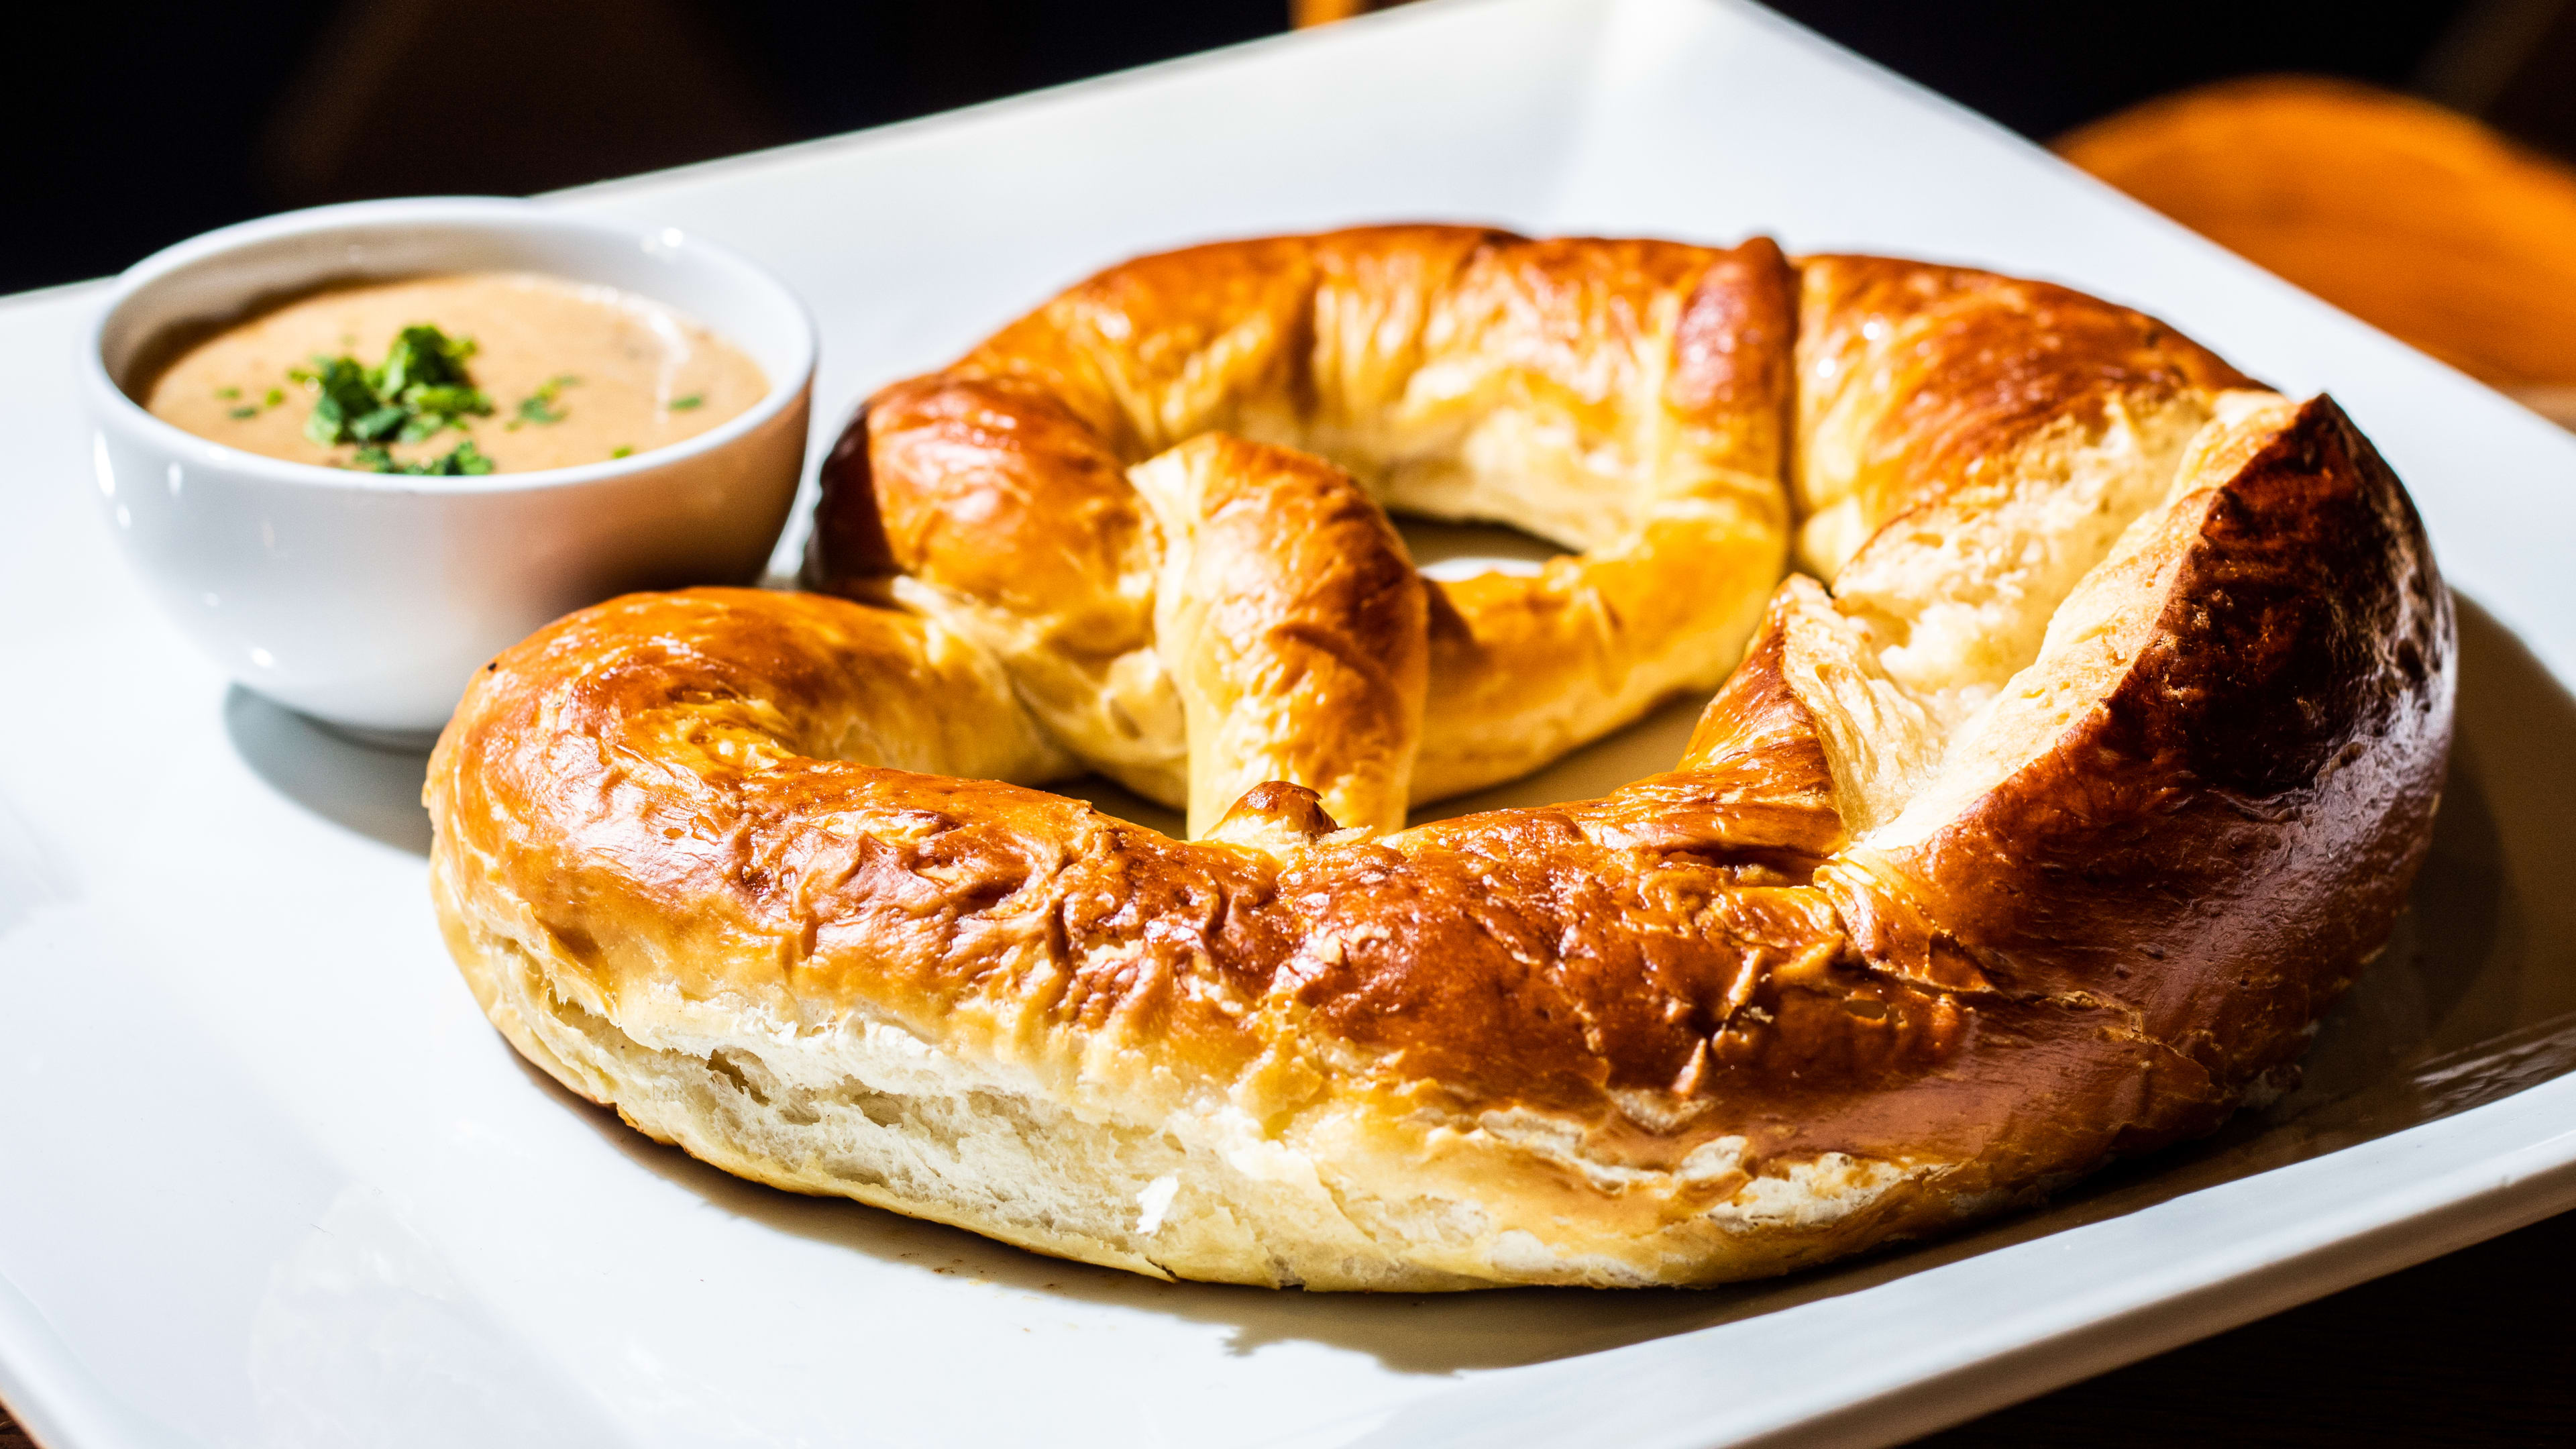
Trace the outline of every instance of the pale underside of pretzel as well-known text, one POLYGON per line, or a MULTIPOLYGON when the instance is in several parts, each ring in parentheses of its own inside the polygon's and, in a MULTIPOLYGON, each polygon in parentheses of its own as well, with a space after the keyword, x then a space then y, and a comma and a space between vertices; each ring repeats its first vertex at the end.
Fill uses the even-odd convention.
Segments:
POLYGON ((2450 607, 2402 489, 2330 401, 2291 406, 2145 317, 2059 289, 1917 263, 1395 228, 1197 249, 1103 273, 936 375, 880 393, 837 454, 815 554, 818 581, 867 600, 715 589, 630 597, 573 616, 501 657, 470 691, 432 764, 433 889, 453 953, 501 1031, 564 1084, 731 1172, 960 1224, 1032 1248, 1149 1273, 1324 1288, 1700 1283, 1776 1271, 1993 1210, 2104 1159, 2209 1128, 2279 1066, 2387 933, 2426 839, 2448 740, 2453 670, 2450 607), (1503 777, 1722 677, 1683 761, 1604 799, 1404 826, 1405 804, 1503 777), (1380 505, 1518 523, 1582 551, 1535 577, 1434 584, 1414 572, 1380 505), (1030 788, 1087 767, 1189 808, 1187 842, 1030 788))

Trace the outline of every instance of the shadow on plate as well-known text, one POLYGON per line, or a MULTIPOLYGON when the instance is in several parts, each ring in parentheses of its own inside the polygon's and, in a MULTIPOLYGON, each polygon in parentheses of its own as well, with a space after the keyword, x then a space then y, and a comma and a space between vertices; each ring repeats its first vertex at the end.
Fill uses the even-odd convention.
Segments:
MULTIPOLYGON (((1058 1296, 1227 1326, 1235 1353, 1298 1340, 1368 1353, 1394 1371, 1429 1374, 1514 1366, 1596 1352, 1835 1297, 2075 1226, 2116 1217, 2195 1191, 2479 1106, 2576 1067, 2576 892, 2576 840, 2563 826, 2576 816, 2576 703, 2493 617, 2463 600, 2460 735, 2431 853, 2395 939, 2325 1022, 2297 1090, 2200 1142, 2114 1166, 2043 1206, 1933 1244, 1897 1246, 1834 1268, 1715 1290, 1510 1290, 1450 1295, 1343 1296, 1169 1283, 1033 1255, 960 1232, 835 1199, 801 1198, 739 1180, 633 1133, 607 1111, 579 1102, 531 1066, 529 1073, 640 1165, 696 1192, 717 1208, 777 1229, 993 1290, 1058 1296)), ((1679 753, 1673 720, 1659 716, 1637 731, 1583 753, 1512 793, 1588 780, 1669 742, 1663 763, 1679 753)), ((1693 708, 1671 710, 1684 737, 1693 708)))
POLYGON ((237 685, 230 688, 223 702, 223 726, 237 754, 266 784, 307 811, 378 842, 426 858, 431 846, 431 823, 420 798, 427 766, 427 749, 409 750, 356 742, 237 685))

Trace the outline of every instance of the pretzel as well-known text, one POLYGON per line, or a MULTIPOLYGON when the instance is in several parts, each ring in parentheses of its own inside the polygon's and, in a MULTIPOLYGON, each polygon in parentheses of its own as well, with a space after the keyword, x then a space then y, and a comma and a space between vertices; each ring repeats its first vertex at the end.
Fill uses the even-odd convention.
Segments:
POLYGON ((1780 1271, 1997 1211, 2104 1161, 2210 1129, 2294 1063, 2323 1010, 2385 940, 2426 846, 2448 747, 2456 665, 2451 606, 2403 488, 2331 400, 2288 403, 2148 318, 2053 286, 1910 262, 1404 228, 1204 247, 1113 269, 1011 326, 952 369, 880 392, 834 451, 812 569, 837 595, 709 589, 627 597, 569 617, 501 656, 473 683, 431 762, 432 891, 452 950, 487 1014, 529 1060, 649 1134, 745 1177, 950 1222, 1039 1250, 1156 1275, 1317 1288, 1697 1284, 1780 1271), (1766 599, 1676 768, 1593 800, 1402 826, 1402 806, 1560 748, 1711 672, 1743 587, 1766 599), (1533 580, 1423 581, 1374 502, 1535 524, 1589 495, 1608 519, 1555 535, 1589 551, 1533 580), (1091 767, 1188 801, 1194 839, 1178 840, 1031 787, 1091 767), (1585 699, 1543 705, 1478 681, 1516 665, 1585 699), (1721 518, 1744 535, 1702 561, 1676 540, 1721 518), (1545 748, 1499 749, 1496 720, 1544 723, 1545 748), (1581 599, 1660 606, 1574 629, 1581 599))
POLYGON ((1787 556, 1788 510, 1782 488, 1796 274, 1766 239, 1726 251, 1661 242, 1528 241, 1470 228, 1394 227, 1205 247, 1129 263, 1073 288, 941 372, 878 393, 827 461, 810 575, 821 589, 898 605, 945 623, 1002 658, 1031 710, 1084 764, 1167 806, 1188 802, 1184 716, 1156 643, 1156 536, 1128 470, 1212 431, 1331 458, 1386 507, 1420 516, 1502 522, 1574 550, 1528 578, 1496 573, 1434 586, 1428 713, 1410 791, 1419 802, 1515 779, 1678 693, 1708 693, 1740 654, 1787 556))

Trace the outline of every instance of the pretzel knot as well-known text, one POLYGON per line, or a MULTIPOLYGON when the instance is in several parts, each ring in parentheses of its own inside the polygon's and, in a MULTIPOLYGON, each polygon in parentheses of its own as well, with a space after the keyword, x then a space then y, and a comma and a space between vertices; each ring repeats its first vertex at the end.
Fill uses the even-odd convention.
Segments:
POLYGON ((744 1176, 953 1222, 1029 1247, 1155 1274, 1318 1287, 1701 1283, 1775 1271, 1962 1220, 2121 1153, 2211 1128, 2278 1066, 2387 935, 2426 843, 2451 729, 2451 607, 2403 488, 2330 400, 2287 403, 2149 318, 2057 287, 1913 262, 1405 226, 1218 245, 1127 263, 1068 291, 943 370, 872 397, 827 462, 804 595, 724 589, 625 597, 551 625, 477 677, 431 764, 432 889, 451 948, 491 1019, 538 1066, 652 1134, 744 1176), (1405 825, 1407 805, 1516 777, 1677 693, 1715 692, 1681 762, 1603 799, 1405 825), (1424 580, 1383 510, 1511 523, 1571 550, 1533 573, 1424 580), (1029 787, 1089 770, 1189 812, 1184 841, 1029 787))

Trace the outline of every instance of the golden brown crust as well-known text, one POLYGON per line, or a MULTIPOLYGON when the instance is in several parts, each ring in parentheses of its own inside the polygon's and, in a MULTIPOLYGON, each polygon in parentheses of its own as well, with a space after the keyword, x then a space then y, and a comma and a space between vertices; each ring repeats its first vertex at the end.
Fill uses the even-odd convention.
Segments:
POLYGON ((2154 617, 2132 616, 2119 651, 2133 663, 2074 731, 1936 828, 1862 854, 1836 892, 1872 953, 1922 977, 1967 976, 2000 994, 2088 1000, 2211 1070, 2230 1089, 2299 1052, 2311 1025, 2383 938, 2426 847, 2447 749, 2453 685, 2451 608, 2402 487, 2336 406, 2321 397, 2248 457, 2219 459, 2230 481, 2188 502, 2165 539, 2130 564, 2167 603, 2154 617))
POLYGON ((1821 577, 1833 579, 1858 544, 1906 510, 1925 506, 1969 483, 2054 424, 2098 422, 2106 407, 2128 400, 2258 387, 2226 363, 2150 317, 2050 284, 1891 258, 1824 255, 1802 259, 1797 345, 1799 455, 1795 468, 1798 512, 1810 522, 1800 562, 1821 577), (1858 515, 1827 538, 1817 524, 1845 507, 1858 515))
MULTIPOLYGON (((1459 229, 1392 230, 1187 252, 1105 273, 936 380, 881 392, 836 473, 839 582, 883 597, 974 537, 1031 542, 1025 572, 960 557, 935 587, 990 575, 963 625, 823 596, 716 590, 629 597, 568 618, 503 656, 470 690, 431 764, 435 889, 450 941, 494 1020, 546 1070, 715 1162, 788 1188, 845 1193, 1086 1260, 1194 1277, 1336 1288, 1724 1281, 1938 1228, 2126 1152, 2214 1126, 2255 1078, 2285 1060, 2387 932, 2426 840, 2447 746, 2454 671, 2450 607, 2403 489, 2331 401, 2288 407, 2136 314, 2040 285, 1866 258, 1808 261, 1799 332, 1762 246, 1688 257, 1652 244, 1530 243, 1459 229), (1293 783, 1249 790, 1206 838, 1182 843, 1022 785, 1054 775, 1077 668, 1036 676, 983 634, 1020 590, 1080 597, 1030 606, 1040 634, 1081 613, 1122 648, 1151 648, 1176 536, 1241 552, 1244 621, 1316 629, 1324 680, 1373 640, 1418 641, 1437 708, 1442 623, 1342 474, 1245 440, 1188 441, 1282 397, 1352 435, 1410 397, 1453 339, 1441 317, 1474 319, 1477 367, 1580 392, 1584 349, 1679 360, 1661 382, 1739 457, 1775 449, 1796 348, 1802 466, 1869 526, 1831 585, 1790 578, 1674 769, 1593 801, 1475 814, 1369 839, 1293 783), (1220 406, 1187 381, 1220 353, 1263 382, 1220 406), (1262 544, 1261 519, 1292 519, 1352 572, 1262 544), (1284 358, 1342 330, 1369 337, 1292 387, 1284 358), (1102 527, 1046 545, 1041 513, 1070 499, 1102 527), (1178 445, 1139 503, 1114 469, 1178 445), (1152 313, 1185 280, 1217 298, 1199 311, 1152 313)), ((1401 654, 1322 690, 1177 642, 1175 675, 1206 664, 1229 704, 1367 734, 1421 706, 1401 654)))
POLYGON ((1131 470, 1131 478, 1156 515, 1164 556, 1156 594, 1156 649, 1182 700, 1191 748, 1189 834, 1204 835, 1247 790, 1284 779, 1312 788, 1334 819, 1378 834, 1402 828, 1422 725, 1428 657, 1427 590, 1391 523, 1341 470, 1310 455, 1208 433, 1131 470))
POLYGON ((1165 803, 1184 803, 1181 710, 1151 666, 1153 552, 1123 471, 1196 436, 1224 433, 1326 455, 1387 506, 1441 517, 1501 520, 1579 549, 1530 578, 1496 574, 1434 586, 1436 618, 1424 740, 1412 781, 1415 800, 1441 798, 1522 774, 1628 721, 1673 692, 1713 689, 1748 637, 1786 549, 1784 468, 1796 275, 1767 239, 1726 251, 1657 241, 1528 240, 1476 228, 1401 226, 1203 246, 1122 264, 1069 290, 938 373, 891 386, 871 399, 827 461, 807 577, 819 589, 926 610, 996 650, 1050 730, 1084 762, 1165 803))

